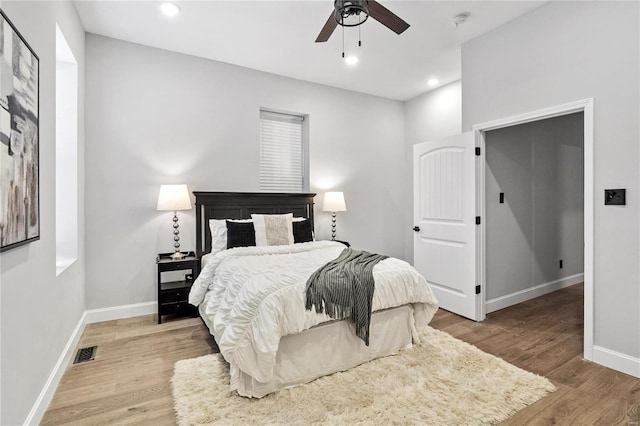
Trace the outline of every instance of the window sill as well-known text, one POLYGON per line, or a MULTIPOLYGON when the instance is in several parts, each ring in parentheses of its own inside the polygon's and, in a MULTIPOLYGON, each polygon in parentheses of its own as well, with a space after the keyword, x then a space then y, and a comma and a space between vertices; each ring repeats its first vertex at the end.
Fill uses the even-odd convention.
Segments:
POLYGON ((56 261, 56 276, 58 276, 65 270, 73 264, 77 259, 78 258, 57 258, 56 261))

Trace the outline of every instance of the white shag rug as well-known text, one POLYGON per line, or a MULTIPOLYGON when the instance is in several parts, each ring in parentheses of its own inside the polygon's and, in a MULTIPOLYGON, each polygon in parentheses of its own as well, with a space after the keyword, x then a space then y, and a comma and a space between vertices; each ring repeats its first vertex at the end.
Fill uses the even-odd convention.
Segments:
POLYGON ((486 425, 498 423, 555 390, 554 385, 545 378, 523 370, 438 330, 430 328, 420 333, 422 342, 395 355, 371 361, 349 370, 320 378, 310 383, 271 394, 261 399, 247 399, 229 390, 229 367, 219 353, 180 361, 175 364, 172 386, 176 413, 179 425, 232 424, 373 424, 486 425))

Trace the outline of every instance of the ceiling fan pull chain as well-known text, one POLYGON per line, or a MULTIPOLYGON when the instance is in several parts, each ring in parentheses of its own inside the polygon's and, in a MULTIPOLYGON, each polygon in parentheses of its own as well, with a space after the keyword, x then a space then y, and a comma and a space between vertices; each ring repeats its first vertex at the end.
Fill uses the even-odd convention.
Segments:
POLYGON ((342 33, 342 58, 345 58, 344 45, 344 18, 341 19, 342 33))
POLYGON ((358 14, 359 20, 358 28, 359 32, 359 37, 358 46, 360 47, 362 46, 361 39, 361 26, 362 28, 361 21, 361 16, 359 15, 358 14))

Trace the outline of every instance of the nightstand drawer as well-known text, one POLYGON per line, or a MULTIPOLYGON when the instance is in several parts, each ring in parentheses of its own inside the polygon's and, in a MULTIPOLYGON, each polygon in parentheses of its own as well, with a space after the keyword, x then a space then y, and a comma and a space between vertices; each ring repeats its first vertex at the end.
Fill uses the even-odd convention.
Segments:
POLYGON ((195 265, 194 261, 175 261, 177 262, 166 263, 162 263, 158 265, 161 272, 181 270, 188 269, 194 269, 195 265))
POLYGON ((184 315, 186 314, 191 315, 195 315, 197 312, 196 308, 192 305, 185 301, 186 302, 170 303, 164 304, 160 304, 160 315, 175 314, 179 314, 184 315))
POLYGON ((173 290, 165 291, 160 292, 160 303, 164 303, 187 302, 190 289, 186 288, 184 289, 173 290))

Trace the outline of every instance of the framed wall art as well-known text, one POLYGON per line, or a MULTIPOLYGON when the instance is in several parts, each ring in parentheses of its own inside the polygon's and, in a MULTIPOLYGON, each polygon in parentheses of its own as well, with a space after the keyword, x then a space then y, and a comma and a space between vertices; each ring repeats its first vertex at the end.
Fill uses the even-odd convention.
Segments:
POLYGON ((0 8, 0 252, 40 239, 39 184, 39 58, 11 22, 0 8))

